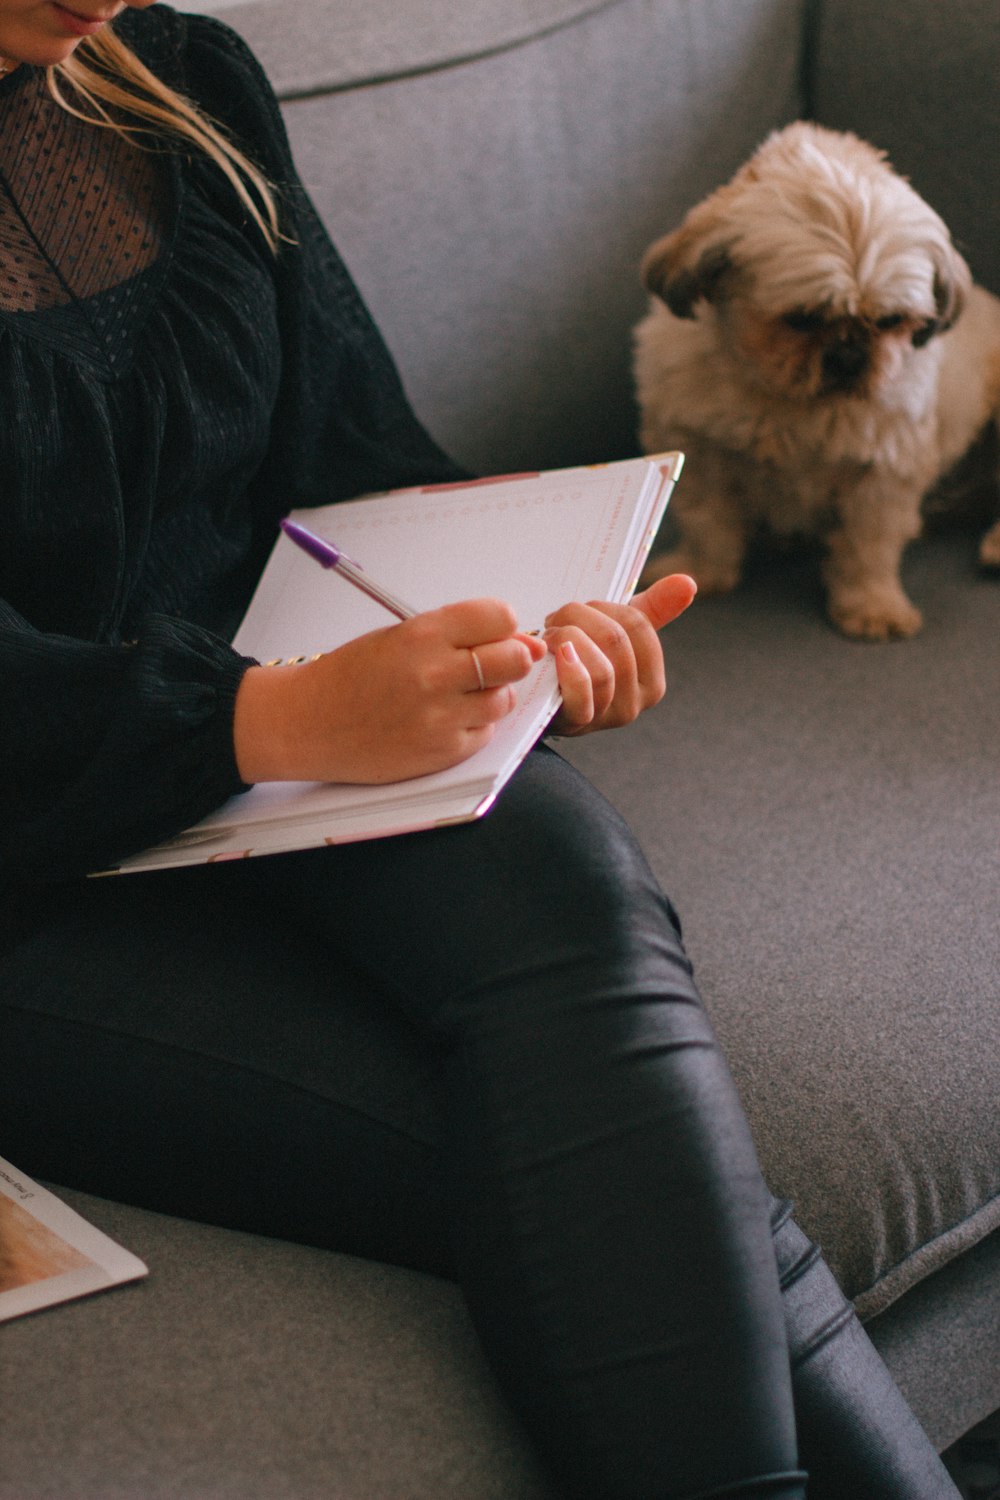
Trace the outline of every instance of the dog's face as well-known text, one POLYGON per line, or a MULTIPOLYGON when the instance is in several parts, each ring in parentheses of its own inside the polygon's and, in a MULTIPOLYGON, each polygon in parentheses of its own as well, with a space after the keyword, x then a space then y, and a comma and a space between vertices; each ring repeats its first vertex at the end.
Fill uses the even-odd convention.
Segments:
POLYGON ((644 282, 676 316, 712 320, 719 341, 753 381, 771 394, 808 400, 849 396, 867 399, 906 380, 925 345, 959 317, 970 283, 970 273, 938 215, 887 164, 880 152, 856 138, 799 122, 770 137, 729 183, 694 208, 679 228, 650 247, 643 261, 644 282))

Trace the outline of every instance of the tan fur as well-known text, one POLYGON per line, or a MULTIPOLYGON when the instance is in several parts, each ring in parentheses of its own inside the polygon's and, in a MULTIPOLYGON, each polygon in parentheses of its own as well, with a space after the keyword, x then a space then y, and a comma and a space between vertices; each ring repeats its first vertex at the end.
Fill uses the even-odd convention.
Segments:
MULTIPOLYGON (((761 525, 779 533, 819 533, 826 541, 825 579, 829 616, 846 635, 874 640, 912 636, 922 619, 900 586, 899 565, 905 545, 920 531, 922 498, 997 416, 1000 399, 1000 300, 975 285, 943 222, 873 147, 853 136, 799 122, 771 136, 733 179, 691 210, 683 224, 648 248, 642 273, 654 299, 635 333, 635 374, 645 452, 681 447, 688 459, 671 507, 682 539, 676 552, 652 560, 645 580, 673 571, 691 572, 704 592, 728 590, 738 583, 748 542, 761 525)), ((1000 524, 983 539, 982 560, 1000 566, 1000 524)))

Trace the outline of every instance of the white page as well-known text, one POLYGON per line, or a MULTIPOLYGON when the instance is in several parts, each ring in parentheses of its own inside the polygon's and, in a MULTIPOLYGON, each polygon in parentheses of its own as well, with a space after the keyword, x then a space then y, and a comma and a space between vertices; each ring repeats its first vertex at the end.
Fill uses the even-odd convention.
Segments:
MULTIPOLYGON (((523 630, 539 628, 548 613, 571 599, 622 598, 621 559, 634 560, 635 502, 649 476, 650 466, 630 461, 530 476, 396 492, 307 511, 294 511, 292 516, 345 551, 382 585, 420 611, 467 598, 494 595, 511 602, 523 630)), ((263 659, 323 651, 390 622, 386 612, 337 575, 321 568, 282 536, 234 643, 236 649, 263 659)))

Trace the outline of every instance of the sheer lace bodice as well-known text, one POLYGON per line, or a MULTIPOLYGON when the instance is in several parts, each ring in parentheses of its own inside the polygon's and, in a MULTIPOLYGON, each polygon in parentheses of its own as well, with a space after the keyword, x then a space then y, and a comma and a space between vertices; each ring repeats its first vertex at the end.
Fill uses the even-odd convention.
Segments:
POLYGON ((111 130, 92 127, 65 111, 50 97, 42 70, 24 70, 23 76, 13 75, 6 86, 0 152, 0 311, 26 313, 68 306, 114 288, 125 290, 130 279, 156 259, 162 242, 164 215, 164 175, 155 153, 138 150, 111 130))

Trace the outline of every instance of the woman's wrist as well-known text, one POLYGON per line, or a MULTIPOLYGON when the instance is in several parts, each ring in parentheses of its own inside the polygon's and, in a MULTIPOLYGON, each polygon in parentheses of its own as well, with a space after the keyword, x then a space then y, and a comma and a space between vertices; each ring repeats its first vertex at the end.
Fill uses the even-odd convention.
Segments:
POLYGON ((234 752, 238 771, 244 782, 250 784, 262 781, 295 779, 295 700, 298 683, 293 680, 303 669, 299 666, 278 667, 254 665, 245 672, 236 695, 233 722, 234 752))

